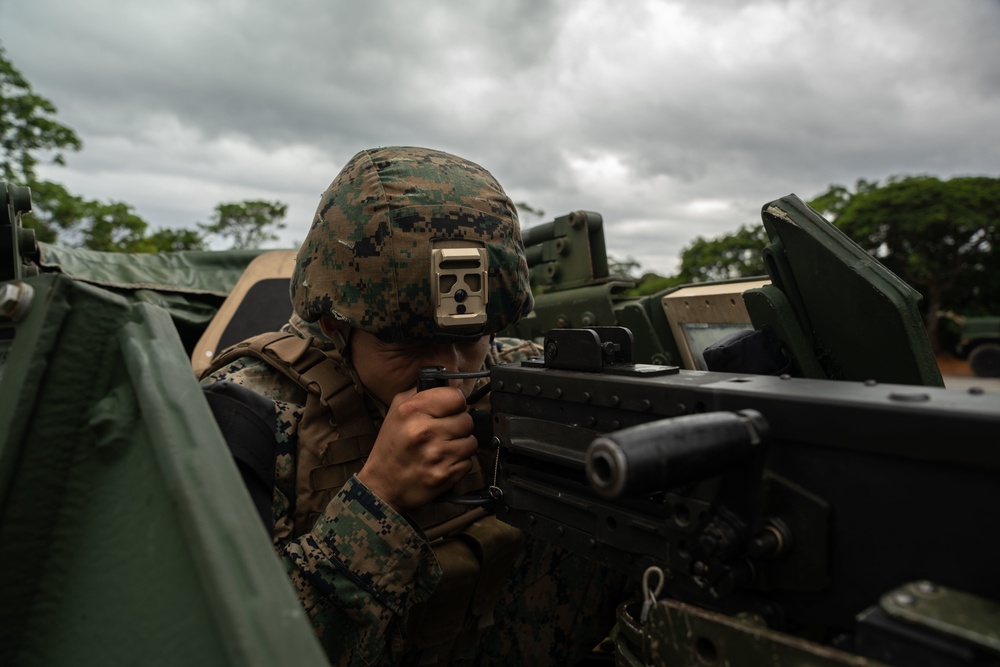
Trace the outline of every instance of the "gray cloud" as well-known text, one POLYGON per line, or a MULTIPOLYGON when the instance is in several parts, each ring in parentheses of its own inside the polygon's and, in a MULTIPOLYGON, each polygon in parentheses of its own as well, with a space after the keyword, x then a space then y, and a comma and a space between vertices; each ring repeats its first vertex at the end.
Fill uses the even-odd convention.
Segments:
POLYGON ((155 225, 188 225, 208 218, 215 203, 251 197, 278 198, 291 204, 286 245, 304 236, 317 196, 354 151, 376 145, 429 145, 472 158, 492 170, 514 198, 556 215, 580 208, 600 211, 607 222, 608 246, 614 255, 635 257, 646 267, 670 273, 681 249, 697 235, 716 236, 757 220, 761 204, 792 191, 809 198, 834 182, 847 184, 897 173, 998 174, 1000 147, 991 139, 1000 109, 1000 3, 976 0, 827 3, 819 0, 614 3, 609 1, 408 3, 380 0, 361 3, 296 0, 280 8, 239 0, 182 0, 169 6, 100 1, 37 0, 0 4, 0 42, 38 91, 58 104, 61 120, 78 130, 87 145, 66 167, 46 173, 84 194, 127 201, 155 225))

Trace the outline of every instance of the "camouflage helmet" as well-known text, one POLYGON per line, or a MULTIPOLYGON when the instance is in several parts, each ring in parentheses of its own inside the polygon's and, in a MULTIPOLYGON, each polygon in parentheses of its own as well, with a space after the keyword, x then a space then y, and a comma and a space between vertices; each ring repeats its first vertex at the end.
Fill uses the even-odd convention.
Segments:
POLYGON ((325 315, 373 334, 385 341, 472 339, 497 332, 527 315, 533 306, 522 239, 515 207, 493 176, 477 164, 440 151, 410 147, 391 147, 362 151, 352 158, 323 194, 308 235, 298 253, 290 289, 293 309, 306 322, 314 322, 325 315), (484 283, 477 301, 461 289, 450 295, 434 278, 436 249, 459 245, 482 258, 484 283), (478 303, 478 316, 472 323, 458 324, 440 319, 444 300, 459 313, 465 313, 465 303, 478 303))

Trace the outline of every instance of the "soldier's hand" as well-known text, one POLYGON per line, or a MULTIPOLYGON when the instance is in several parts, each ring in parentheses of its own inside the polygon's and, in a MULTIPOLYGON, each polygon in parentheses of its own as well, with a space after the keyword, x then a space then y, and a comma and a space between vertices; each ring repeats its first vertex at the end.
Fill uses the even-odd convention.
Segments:
POLYGON ((393 399, 369 457, 358 477, 374 493, 398 511, 405 512, 422 507, 453 486, 470 471, 477 444, 473 435, 473 418, 467 413, 466 397, 459 389, 452 387, 438 387, 418 393, 415 389, 399 394, 393 399))

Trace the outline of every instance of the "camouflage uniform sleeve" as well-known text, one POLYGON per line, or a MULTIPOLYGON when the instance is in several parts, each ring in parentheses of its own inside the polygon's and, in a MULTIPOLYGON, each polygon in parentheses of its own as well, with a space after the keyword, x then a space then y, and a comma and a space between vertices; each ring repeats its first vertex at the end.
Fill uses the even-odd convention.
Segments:
POLYGON ((518 362, 531 357, 538 356, 542 353, 541 347, 530 340, 508 337, 498 337, 492 340, 487 361, 488 366, 518 362))
POLYGON ((333 665, 393 664, 401 654, 408 610, 415 604, 426 600, 436 586, 441 574, 440 567, 426 539, 401 516, 378 498, 354 476, 331 501, 310 532, 283 545, 279 551, 305 610, 333 665))
POLYGON ((275 401, 277 450, 273 508, 275 548, 320 641, 333 665, 370 665, 395 664, 402 649, 408 609, 427 598, 441 577, 440 566, 423 534, 371 492, 361 481, 354 477, 335 496, 310 532, 292 539, 292 502, 295 490, 295 464, 298 425, 305 400, 301 389, 259 360, 242 359, 210 375, 203 382, 229 381, 239 383, 275 401))

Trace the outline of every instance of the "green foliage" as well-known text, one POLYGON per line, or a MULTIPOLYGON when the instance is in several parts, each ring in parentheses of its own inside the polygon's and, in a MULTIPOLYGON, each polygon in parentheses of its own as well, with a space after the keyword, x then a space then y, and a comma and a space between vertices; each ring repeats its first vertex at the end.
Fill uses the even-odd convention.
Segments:
POLYGON ((232 249, 244 249, 257 248, 269 241, 278 240, 278 235, 272 230, 285 228, 283 219, 287 211, 287 205, 277 201, 246 200, 239 202, 218 204, 209 224, 199 223, 198 227, 207 234, 230 239, 232 249))
POLYGON ((103 251, 132 252, 153 252, 171 250, 194 250, 203 248, 203 242, 196 230, 168 229, 148 233, 148 223, 135 213, 132 207, 122 202, 104 202, 86 199, 70 193, 62 185, 48 181, 35 181, 32 185, 32 213, 22 219, 24 225, 35 230, 37 240, 103 251))
MULTIPOLYGON (((161 228, 145 237, 144 242, 151 248, 148 252, 201 250, 205 250, 205 241, 197 230, 185 228, 161 228)), ((146 253, 145 249, 140 251, 146 253)))
POLYGON ((679 276, 674 276, 666 277, 653 273, 645 273, 639 280, 636 287, 626 292, 627 296, 636 297, 652 295, 668 289, 676 287, 687 282, 679 276))
POLYGON ((32 190, 32 213, 23 219, 26 227, 34 229, 38 240, 107 251, 150 252, 165 250, 202 248, 203 242, 194 230, 161 230, 148 235, 148 223, 135 213, 131 206, 121 202, 100 202, 72 194, 61 184, 37 179, 36 168, 46 155, 53 164, 64 165, 64 151, 79 151, 83 143, 73 130, 55 120, 56 108, 52 102, 36 93, 21 72, 6 58, 4 50, 0 46, 0 178, 16 184, 27 184, 32 190))
POLYGON ((56 164, 64 164, 63 150, 79 151, 83 144, 72 129, 53 120, 57 109, 52 102, 34 92, 29 83, 5 56, 4 49, 0 45, 0 152, 0 178, 15 183, 32 184, 36 177, 35 168, 39 163, 39 153, 51 153, 51 161, 56 164))
POLYGON ((987 177, 959 177, 944 181, 932 176, 893 176, 880 186, 877 182, 859 181, 857 191, 851 194, 844 186, 835 185, 811 202, 811 206, 834 218, 835 224, 897 275, 923 293, 927 328, 933 343, 936 339, 938 311, 950 309, 967 314, 1000 309, 1000 179, 987 177))
POLYGON ((741 226, 735 234, 729 234, 710 239, 699 237, 681 252, 680 282, 701 282, 758 276, 766 274, 761 254, 768 241, 762 224, 754 227, 741 226))

